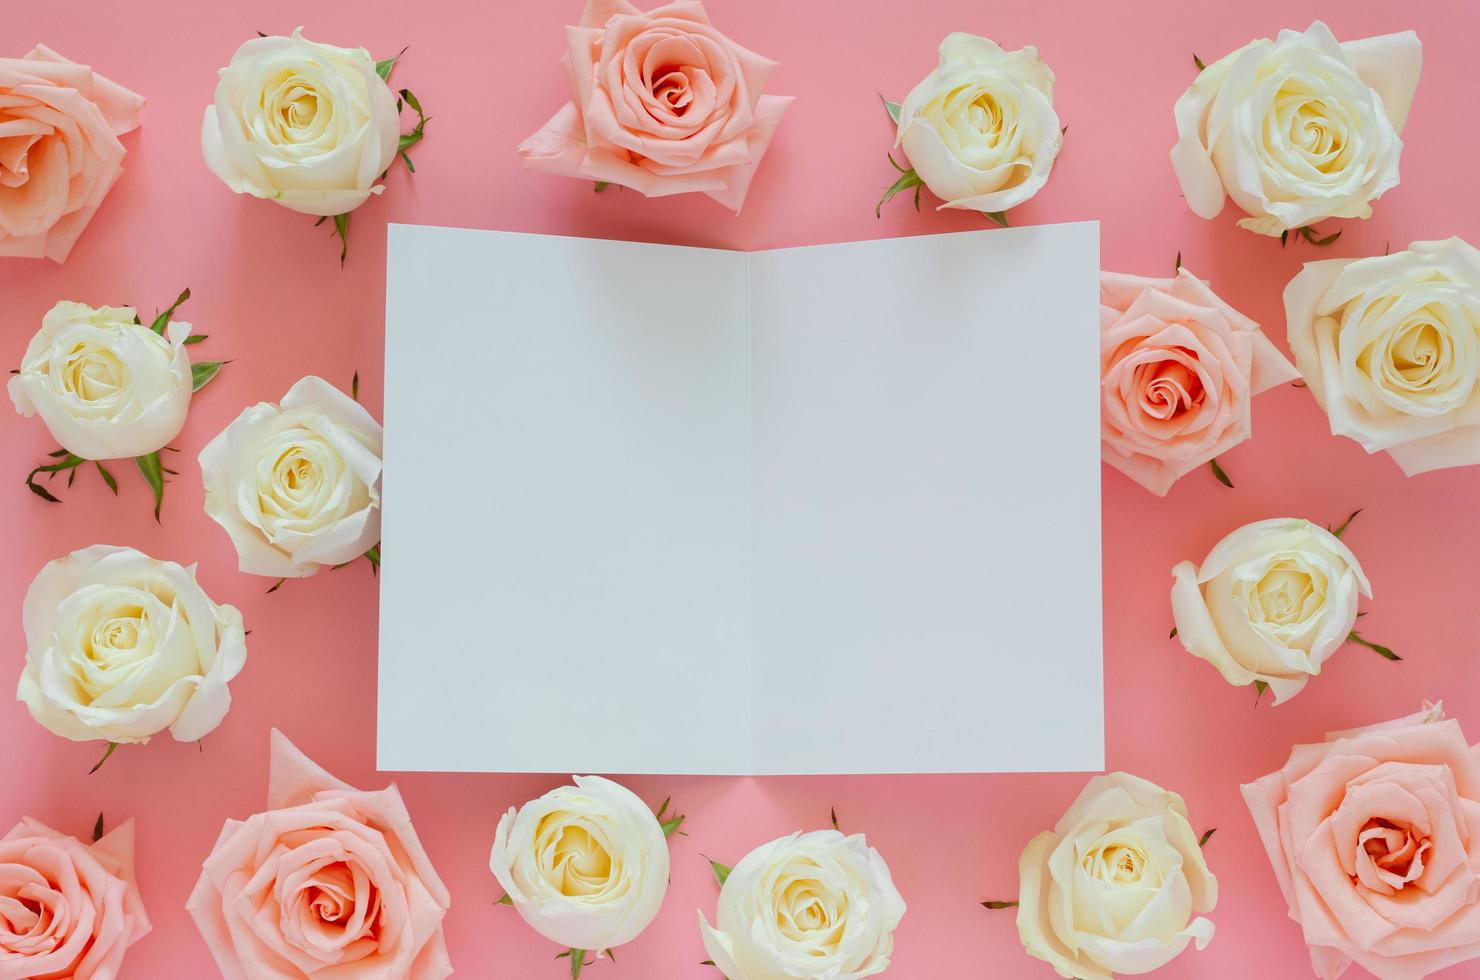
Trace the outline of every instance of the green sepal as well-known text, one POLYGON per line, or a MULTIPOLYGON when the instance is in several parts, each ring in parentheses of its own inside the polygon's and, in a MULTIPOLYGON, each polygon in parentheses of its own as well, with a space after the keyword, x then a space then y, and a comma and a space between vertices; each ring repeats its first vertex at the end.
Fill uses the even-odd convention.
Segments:
POLYGON ((223 361, 203 361, 192 364, 192 392, 198 392, 211 382, 223 366, 229 362, 223 361))
POLYGON ((190 288, 186 288, 179 295, 170 307, 158 314, 151 324, 150 329, 157 334, 163 334, 172 316, 184 302, 190 298, 191 294, 190 288))
POLYGON ((1210 467, 1215 478, 1223 485, 1228 488, 1233 489, 1235 486, 1216 458, 1210 461, 1210 467))
POLYGON ((1019 901, 997 901, 985 901, 981 903, 983 907, 993 910, 1005 909, 1019 906, 1019 901))
POLYGON ((104 835, 104 814, 100 811, 93 828, 91 840, 94 843, 98 842, 104 835))
POLYGON ((727 880, 733 869, 712 859, 708 859, 713 873, 718 884, 723 887, 727 880))
POLYGON ((120 743, 108 741, 106 750, 101 758, 89 771, 89 775, 96 773, 109 759, 116 750, 120 743))
POLYGON ((155 500, 154 515, 157 523, 160 519, 165 481, 159 450, 149 454, 135 458, 135 463, 152 490, 155 500))
POLYGON ((910 188, 914 188, 914 205, 917 211, 920 209, 920 187, 924 184, 922 180, 913 168, 904 168, 894 161, 891 153, 888 158, 900 176, 885 192, 876 206, 876 218, 881 218, 881 211, 883 206, 896 195, 910 188))

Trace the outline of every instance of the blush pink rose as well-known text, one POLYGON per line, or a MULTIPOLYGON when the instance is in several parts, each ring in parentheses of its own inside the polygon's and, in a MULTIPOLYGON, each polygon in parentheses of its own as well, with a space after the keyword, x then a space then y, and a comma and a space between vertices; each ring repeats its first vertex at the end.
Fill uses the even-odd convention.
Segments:
POLYGON ((1428 706, 1417 714, 1375 726, 1328 734, 1324 744, 1295 746, 1283 769, 1241 787, 1292 917, 1301 924, 1317 977, 1334 980, 1354 961, 1384 980, 1416 980, 1450 965, 1480 957, 1480 761, 1455 720, 1445 720, 1440 706, 1428 706))
POLYGON ((1157 279, 1110 273, 1101 274, 1102 458, 1158 496, 1165 495, 1176 480, 1251 436, 1251 397, 1278 384, 1299 379, 1299 373, 1251 319, 1235 310, 1184 268, 1173 278, 1157 279))
POLYGON ((0 256, 47 258, 62 263, 121 173, 125 149, 118 137, 139 127, 144 98, 43 46, 38 46, 22 59, 0 58, 0 256))
POLYGON ((28 978, 70 978, 74 980, 114 980, 119 974, 127 949, 152 929, 134 878, 134 826, 130 820, 90 845, 51 829, 30 818, 24 818, 0 842, 0 980, 24 980, 28 978))
POLYGON ((187 906, 226 980, 392 980, 441 980, 452 973, 441 925, 451 899, 419 842, 398 790, 393 786, 377 792, 358 791, 324 772, 277 731, 272 731, 268 810, 241 821, 227 820, 187 906))
POLYGON ((573 99, 536 133, 523 142, 518 150, 527 168, 627 186, 651 197, 697 191, 738 212, 775 129, 795 98, 761 95, 776 64, 738 45, 712 26, 701 1, 679 0, 643 13, 625 0, 589 0, 578 26, 566 28, 569 48, 562 61, 572 83, 573 99))

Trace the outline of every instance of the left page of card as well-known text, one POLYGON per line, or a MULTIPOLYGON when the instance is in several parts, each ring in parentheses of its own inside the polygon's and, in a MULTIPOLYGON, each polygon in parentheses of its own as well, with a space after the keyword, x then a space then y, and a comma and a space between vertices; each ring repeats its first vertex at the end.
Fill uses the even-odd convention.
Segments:
POLYGON ((749 433, 747 255, 717 250, 392 225, 389 236, 387 344, 384 508, 378 759, 381 770, 745 773, 750 765, 749 433))

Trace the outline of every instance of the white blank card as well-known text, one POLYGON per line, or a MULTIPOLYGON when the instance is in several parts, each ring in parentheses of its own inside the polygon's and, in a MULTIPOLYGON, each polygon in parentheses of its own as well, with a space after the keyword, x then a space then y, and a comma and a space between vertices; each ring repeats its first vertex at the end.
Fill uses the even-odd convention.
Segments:
POLYGON ((1103 765, 1100 580, 1098 226, 1086 223, 748 252, 396 225, 390 228, 386 340, 385 456, 378 755, 381 770, 769 774, 1099 770, 1103 765))

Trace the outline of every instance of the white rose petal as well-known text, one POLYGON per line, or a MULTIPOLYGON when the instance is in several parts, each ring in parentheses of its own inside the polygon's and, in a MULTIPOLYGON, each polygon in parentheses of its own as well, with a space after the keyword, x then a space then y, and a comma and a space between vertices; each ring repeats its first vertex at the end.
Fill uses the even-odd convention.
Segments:
POLYGON ((349 213, 384 188, 376 183, 394 161, 399 143, 399 113, 394 94, 376 72, 376 62, 365 49, 346 49, 307 40, 299 29, 291 36, 250 39, 239 48, 228 67, 221 70, 213 105, 206 108, 202 126, 202 150, 208 167, 234 191, 268 199, 305 214, 331 216, 349 213))
POLYGON ((1181 797, 1126 772, 1094 777, 1053 829, 1032 838, 1019 859, 1020 887, 1017 926, 1026 951, 1052 966, 1060 976, 1082 980, 1107 980, 1114 974, 1139 974, 1160 968, 1181 953, 1191 941, 1202 950, 1213 937, 1213 923, 1203 916, 1217 903, 1217 881, 1207 867, 1181 797))
POLYGON ((125 459, 151 454, 167 445, 183 428, 192 395, 191 365, 184 345, 192 327, 186 322, 169 322, 162 337, 136 321, 135 308, 94 308, 64 300, 45 315, 41 328, 28 345, 18 373, 10 378, 7 388, 17 412, 26 417, 39 415, 56 441, 74 455, 91 460, 125 459))
POLYGON ((196 741, 219 726, 231 703, 227 684, 241 671, 247 654, 241 614, 232 606, 215 604, 196 583, 194 568, 153 559, 133 549, 97 545, 45 565, 28 590, 22 607, 27 653, 17 695, 38 722, 56 734, 78 741, 144 742, 167 727, 178 741, 196 741))
POLYGON ((1355 439, 1369 452, 1387 451, 1408 475, 1444 468, 1480 463, 1480 251, 1455 237, 1445 241, 1414 243, 1408 250, 1384 256, 1308 263, 1286 288, 1284 296, 1291 350, 1312 394, 1327 413, 1332 433, 1355 439))
POLYGON ((575 776, 573 786, 562 786, 518 809, 510 809, 499 822, 489 866, 520 915, 534 930, 564 947, 599 952, 625 944, 638 936, 655 918, 668 888, 670 861, 665 833, 652 810, 637 796, 615 782, 596 776, 575 776))
POLYGON ((1330 218, 1370 216, 1370 202, 1398 184, 1401 137, 1421 71, 1422 47, 1415 33, 1407 32, 1338 44, 1325 24, 1317 20, 1306 32, 1282 31, 1276 40, 1259 39, 1205 67, 1174 108, 1179 138, 1170 155, 1189 207, 1202 218, 1216 217, 1228 196, 1249 215, 1237 223, 1259 234, 1276 236, 1330 218))
POLYGON ((206 493, 205 512, 228 532, 238 552, 241 571, 275 577, 301 577, 314 574, 321 566, 348 562, 364 554, 379 541, 382 429, 360 404, 320 378, 309 376, 296 383, 278 405, 260 403, 247 409, 201 451, 199 459, 206 493))
POLYGON ((1336 535, 1303 519, 1265 519, 1238 529, 1219 542, 1199 566, 1186 561, 1173 568, 1172 609, 1179 642, 1190 653, 1211 663, 1231 685, 1242 686, 1261 681, 1269 686, 1277 704, 1299 693, 1310 678, 1319 674, 1325 661, 1346 643, 1357 618, 1359 596, 1371 597, 1371 587, 1354 554, 1336 535))
POLYGON ((1062 143, 1061 125, 1052 105, 1053 73, 1040 60, 1033 46, 1009 53, 987 38, 955 32, 941 41, 938 67, 909 93, 901 106, 896 139, 924 184, 944 202, 940 207, 1002 212, 1033 197, 1046 181, 1062 143))
POLYGON ((861 834, 846 837, 834 829, 784 837, 757 848, 735 865, 721 889, 714 928, 699 914, 700 933, 708 954, 728 980, 854 980, 882 973, 889 965, 894 933, 907 909, 893 883, 887 865, 861 834))

